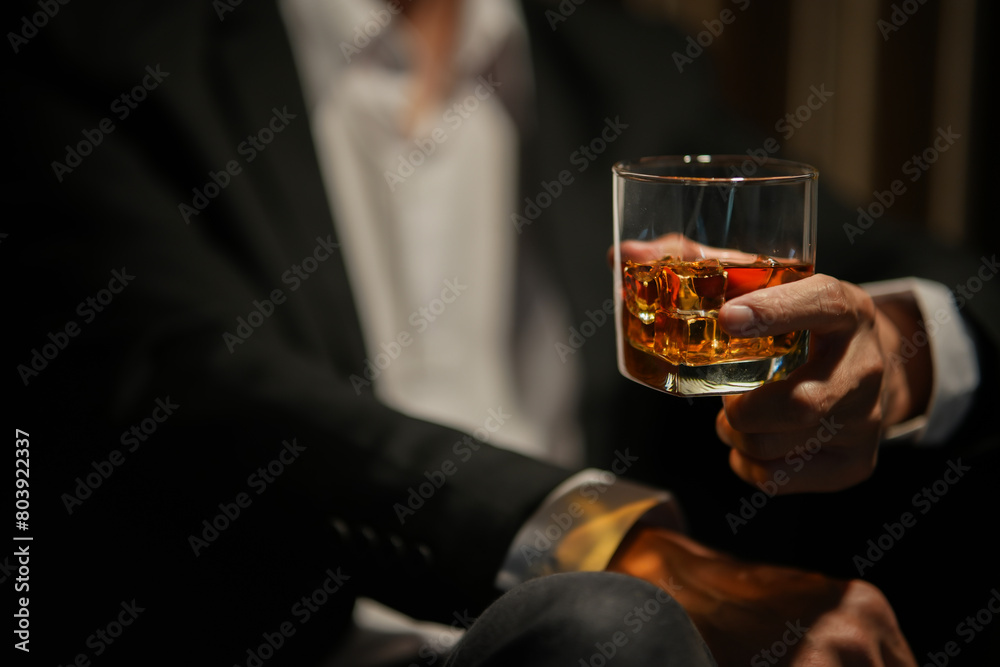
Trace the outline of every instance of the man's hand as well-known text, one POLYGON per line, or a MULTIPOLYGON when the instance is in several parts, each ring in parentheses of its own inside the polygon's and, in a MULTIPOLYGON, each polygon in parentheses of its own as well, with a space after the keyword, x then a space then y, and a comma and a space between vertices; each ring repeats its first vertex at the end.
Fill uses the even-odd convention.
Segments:
POLYGON ((725 397, 716 421, 717 434, 731 448, 730 467, 748 483, 767 482, 782 470, 789 481, 778 488, 780 493, 839 490, 863 481, 874 471, 882 429, 921 413, 928 403, 931 381, 929 352, 925 347, 905 363, 892 362, 902 340, 916 332, 920 314, 914 303, 899 302, 876 305, 860 287, 820 274, 806 279, 749 293, 724 304, 719 313, 720 324, 733 336, 765 336, 810 329, 810 359, 783 381, 768 384, 743 395, 725 397))
POLYGON ((635 576, 662 587, 684 607, 711 650, 720 667, 773 664, 795 667, 817 667, 848 665, 890 667, 916 667, 915 659, 900 631, 891 607, 878 589, 862 581, 845 582, 789 568, 744 563, 700 545, 679 534, 664 529, 639 526, 631 531, 606 569, 635 576))

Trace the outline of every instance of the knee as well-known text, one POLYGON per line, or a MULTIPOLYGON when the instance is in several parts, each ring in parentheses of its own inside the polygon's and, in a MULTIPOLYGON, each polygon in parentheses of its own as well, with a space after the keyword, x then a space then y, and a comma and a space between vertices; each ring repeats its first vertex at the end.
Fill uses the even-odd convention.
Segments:
POLYGON ((708 666, 714 664, 700 636, 681 606, 663 590, 644 581, 621 574, 601 573, 569 573, 539 578, 518 586, 491 605, 470 629, 453 654, 449 664, 455 667, 486 666, 517 663, 522 667, 560 663, 586 667, 602 667, 613 658, 616 667, 662 663, 664 656, 670 656, 672 665, 708 666))

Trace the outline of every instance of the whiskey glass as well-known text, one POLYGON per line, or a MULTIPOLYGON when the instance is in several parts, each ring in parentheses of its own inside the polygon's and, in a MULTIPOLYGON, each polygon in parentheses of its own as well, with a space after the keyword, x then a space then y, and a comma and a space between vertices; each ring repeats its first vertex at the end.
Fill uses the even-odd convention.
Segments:
POLYGON ((614 288, 618 366, 624 377, 670 394, 684 396, 737 394, 786 377, 808 358, 809 331, 796 331, 778 335, 763 335, 756 329, 726 332, 718 322, 718 311, 725 302, 749 292, 801 279, 814 274, 818 171, 808 164, 748 155, 682 155, 643 158, 618 162, 613 166, 614 208, 614 288))

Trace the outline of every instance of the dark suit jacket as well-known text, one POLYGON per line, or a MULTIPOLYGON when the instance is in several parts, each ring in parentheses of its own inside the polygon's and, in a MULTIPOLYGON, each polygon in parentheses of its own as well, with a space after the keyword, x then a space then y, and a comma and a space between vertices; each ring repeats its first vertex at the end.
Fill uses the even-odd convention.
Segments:
MULTIPOLYGON (((272 2, 242 3, 220 14, 219 3, 182 2, 143 4, 104 2, 65 5, 7 59, 8 133, 4 267, 11 272, 15 426, 31 433, 33 552, 39 571, 31 585, 34 638, 67 664, 79 653, 105 661, 132 656, 176 661, 200 645, 197 663, 245 664, 262 643, 286 630, 274 662, 309 661, 329 648, 358 594, 372 595, 415 615, 449 621, 480 610, 495 594, 492 581, 515 530, 569 471, 484 445, 472 449, 462 433, 396 414, 350 384, 350 375, 365 376, 365 349, 320 179, 302 95, 282 25, 272 2), (281 280, 284 273, 310 255, 324 258, 297 290, 281 280), (247 140, 277 116, 281 131, 259 148, 247 140), (99 634, 123 614, 129 621, 119 637, 99 634), (457 467, 440 488, 432 481, 446 460, 457 467), (417 508, 401 523, 396 504, 417 508), (284 301, 261 305, 278 288, 284 301)), ((997 582, 984 574, 985 537, 970 508, 989 511, 986 481, 996 456, 972 454, 994 444, 980 412, 953 446, 932 452, 887 452, 874 479, 840 495, 772 499, 735 535, 725 517, 756 491, 733 477, 712 428, 715 400, 687 403, 629 384, 614 369, 613 328, 605 325, 578 352, 584 372, 580 414, 587 431, 589 464, 606 468, 621 447, 640 458, 629 474, 678 492, 697 538, 741 554, 857 577, 853 558, 912 506, 911 495, 936 480, 957 456, 973 469, 865 575, 888 590, 914 643, 944 644, 963 614, 975 612, 997 582), (915 565, 937 561, 933 574, 915 565)), ((670 55, 686 43, 673 30, 632 20, 613 5, 592 0, 552 30, 543 4, 526 3, 536 86, 534 123, 524 131, 523 197, 570 168, 575 182, 518 237, 523 256, 544 260, 578 324, 611 295, 604 253, 610 242, 610 165, 616 159, 656 153, 741 152, 762 146, 766 137, 742 125, 719 104, 703 58, 678 74, 670 55), (609 118, 628 126, 584 170, 570 157, 599 133, 609 118)), ((855 282, 913 273, 963 285, 980 262, 947 255, 881 221, 850 247, 840 226, 854 215, 823 206, 818 269, 855 282)), ((996 292, 988 282, 962 312, 979 314, 984 372, 995 371, 996 292)), ((12 26, 38 7, 22 2, 12 26)))

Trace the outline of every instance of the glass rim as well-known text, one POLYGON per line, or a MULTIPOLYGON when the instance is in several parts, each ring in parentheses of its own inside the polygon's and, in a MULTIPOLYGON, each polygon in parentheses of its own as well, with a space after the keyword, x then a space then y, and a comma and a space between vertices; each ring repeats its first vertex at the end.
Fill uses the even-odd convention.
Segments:
POLYGON ((814 166, 801 162, 769 157, 760 159, 747 154, 685 154, 642 157, 634 159, 620 160, 613 165, 612 170, 615 175, 622 178, 635 181, 674 184, 723 184, 736 185, 741 183, 754 184, 782 184, 800 182, 818 179, 819 171, 814 166), (789 173, 776 173, 765 175, 701 176, 685 174, 660 174, 651 172, 650 167, 677 167, 687 165, 693 167, 719 167, 738 166, 750 161, 755 165, 755 169, 768 168, 778 171, 785 170, 789 173))

